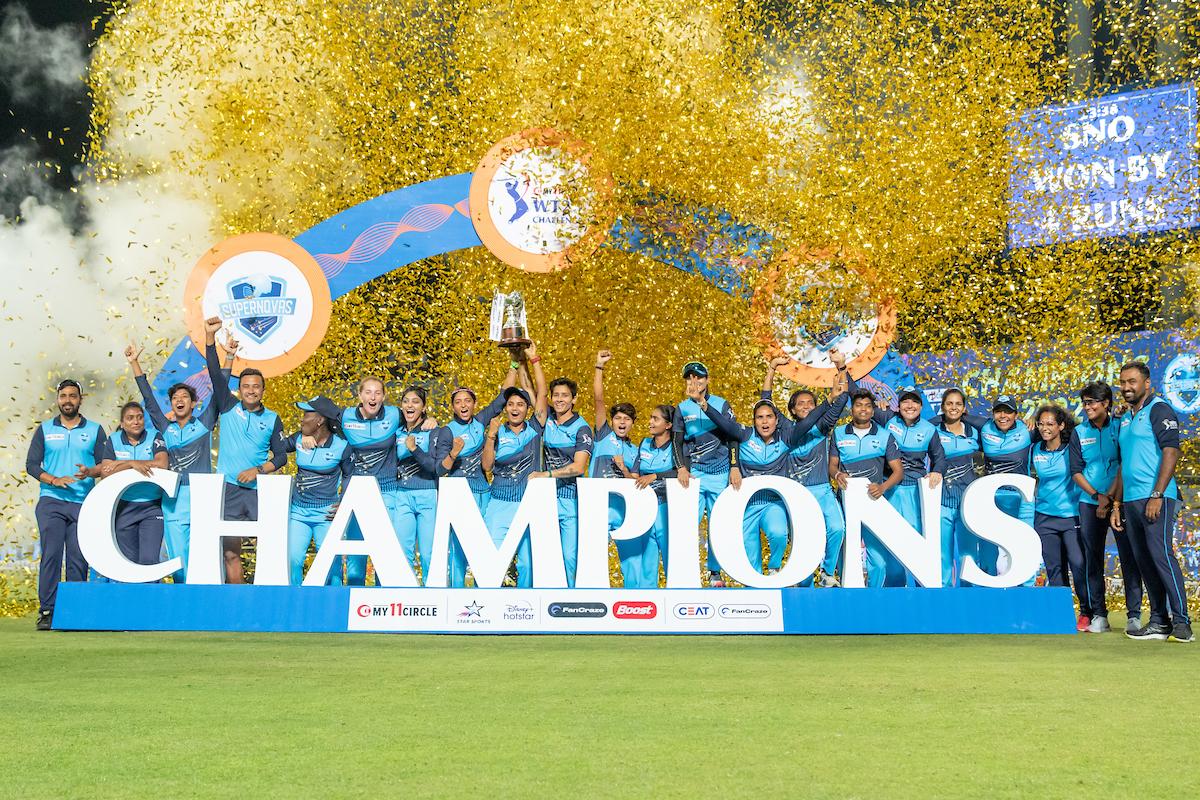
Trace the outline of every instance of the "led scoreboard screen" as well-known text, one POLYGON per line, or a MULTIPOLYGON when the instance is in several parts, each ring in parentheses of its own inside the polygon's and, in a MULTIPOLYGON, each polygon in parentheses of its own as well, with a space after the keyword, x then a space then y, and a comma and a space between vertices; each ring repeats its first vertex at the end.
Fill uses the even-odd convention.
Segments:
POLYGON ((1008 129, 1013 159, 1009 187, 1009 245, 1014 248, 1102 237, 1130 235, 1200 226, 1200 196, 1197 165, 1197 107, 1195 85, 1183 84, 1120 93, 1063 106, 1048 106, 1024 112, 1008 129))

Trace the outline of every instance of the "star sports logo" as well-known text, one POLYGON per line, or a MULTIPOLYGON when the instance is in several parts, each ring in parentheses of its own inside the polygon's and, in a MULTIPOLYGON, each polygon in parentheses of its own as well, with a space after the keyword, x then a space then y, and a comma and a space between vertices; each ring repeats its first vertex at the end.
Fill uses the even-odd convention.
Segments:
POLYGON ((463 607, 463 610, 458 615, 459 618, 468 618, 475 617, 477 618, 481 616, 481 612, 484 607, 473 600, 472 603, 463 607))

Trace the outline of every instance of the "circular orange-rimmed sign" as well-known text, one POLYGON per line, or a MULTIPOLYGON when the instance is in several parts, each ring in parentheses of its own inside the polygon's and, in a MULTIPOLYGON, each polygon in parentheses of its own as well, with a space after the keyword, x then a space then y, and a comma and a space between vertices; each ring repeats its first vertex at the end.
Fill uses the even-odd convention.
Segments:
MULTIPOLYGON (((752 325, 755 337, 767 358, 785 355, 792 360, 777 371, 785 377, 802 385, 832 387, 837 373, 827 355, 829 347, 814 342, 806 350, 786 346, 780 341, 778 324, 771 311, 776 291, 782 276, 798 272, 819 281, 822 266, 834 262, 844 265, 871 284, 873 276, 864 256, 830 247, 822 248, 801 248, 782 252, 771 259, 756 287, 751 301, 752 325)), ((869 373, 882 359, 896 333, 896 310, 891 298, 877 303, 874 319, 858 320, 853 329, 840 337, 835 347, 845 356, 850 374, 857 379, 869 373)))
POLYGON ((612 205, 613 186, 611 177, 599 170, 585 142, 550 128, 531 128, 498 141, 486 154, 474 172, 468 194, 472 223, 484 246, 499 259, 512 266, 531 272, 551 272, 565 269, 594 252, 604 241, 613 222, 612 205))
POLYGON ((201 353, 205 346, 205 319, 219 316, 225 325, 216 337, 220 350, 225 351, 230 336, 239 342, 234 371, 255 367, 271 378, 296 368, 317 350, 328 328, 332 307, 328 282, 312 255, 291 239, 271 233, 249 233, 228 238, 208 250, 194 266, 184 289, 185 319, 191 339, 201 353))

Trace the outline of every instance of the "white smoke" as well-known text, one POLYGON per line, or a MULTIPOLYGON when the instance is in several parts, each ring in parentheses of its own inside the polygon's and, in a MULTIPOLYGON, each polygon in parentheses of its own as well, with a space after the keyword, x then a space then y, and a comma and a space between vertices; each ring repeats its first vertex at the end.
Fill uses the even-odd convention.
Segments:
MULTIPOLYGON (((0 557, 30 551, 35 530, 32 511, 37 492, 36 482, 23 476, 30 434, 38 422, 56 413, 54 384, 72 376, 85 386, 83 413, 112 431, 120 402, 136 396, 121 350, 132 340, 146 346, 148 355, 169 349, 185 334, 181 311, 183 284, 194 262, 212 243, 214 212, 210 205, 181 194, 180 183, 165 172, 103 185, 87 180, 70 193, 51 186, 51 165, 36 164, 33 147, 19 145, 0 151, 1 194, 9 209, 20 203, 17 218, 0 217, 0 251, 3 255, 4 292, 0 292, 0 342, 6 343, 0 370, 0 504, 6 524, 0 535, 0 557)), ((51 107, 83 93, 83 41, 68 29, 40 30, 22 9, 7 10, 0 26, 0 67, 15 99, 34 97, 51 107)), ((107 133, 115 149, 128 145, 131 133, 117 116, 107 133)), ((157 134, 171 136, 170 128, 157 134)))
POLYGON ((87 68, 86 45, 77 31, 68 26, 41 29, 31 19, 26 8, 10 5, 4 9, 0 24, 0 81, 6 85, 14 102, 21 105, 39 104, 42 108, 59 106, 84 94, 83 78, 87 68))

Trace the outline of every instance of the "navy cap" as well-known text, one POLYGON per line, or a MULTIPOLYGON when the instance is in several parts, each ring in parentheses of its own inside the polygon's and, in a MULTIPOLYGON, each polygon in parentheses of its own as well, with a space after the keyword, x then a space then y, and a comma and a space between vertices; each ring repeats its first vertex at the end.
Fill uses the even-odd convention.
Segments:
POLYGON ((315 412, 330 420, 337 421, 341 415, 341 410, 333 401, 326 397, 322 396, 315 396, 305 401, 300 401, 295 404, 301 410, 315 412))
POLYGON ((1016 401, 1012 396, 1006 395, 1001 395, 994 401, 992 408, 993 411, 1007 409, 1014 413, 1016 413, 1018 409, 1016 401))
POLYGON ((923 404, 924 400, 923 394, 914 387, 912 386, 906 386, 899 389, 898 403, 908 399, 912 399, 923 404))
POLYGON ((686 378, 689 374, 693 374, 699 377, 708 377, 709 373, 706 365, 698 361, 691 361, 684 365, 682 372, 682 377, 686 378))
POLYGON ((506 402, 511 399, 514 395, 519 396, 529 405, 532 405, 530 394, 520 387, 516 386, 510 386, 503 391, 503 397, 506 402))

